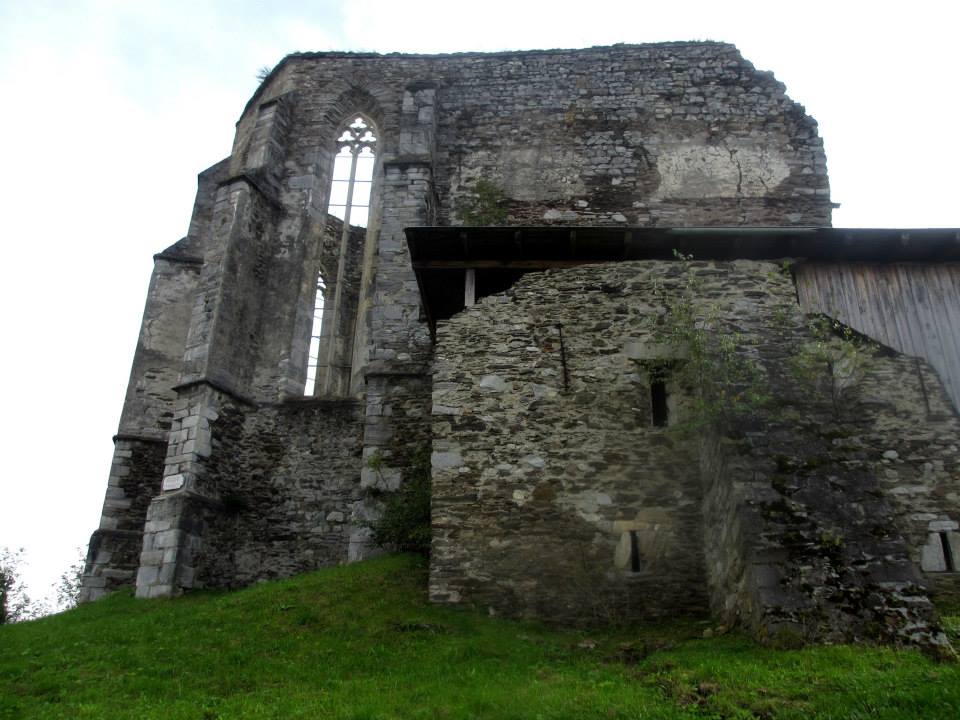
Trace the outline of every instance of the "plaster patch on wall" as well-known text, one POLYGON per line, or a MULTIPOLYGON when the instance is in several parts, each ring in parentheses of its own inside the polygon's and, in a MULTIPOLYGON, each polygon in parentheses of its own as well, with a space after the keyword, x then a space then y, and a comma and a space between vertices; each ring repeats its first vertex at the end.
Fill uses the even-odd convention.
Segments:
MULTIPOLYGON (((602 521, 604 512, 601 508, 612 506, 612 500, 609 494, 592 489, 576 492, 564 492, 558 498, 558 504, 562 507, 573 510, 585 521, 596 525, 602 521)), ((603 530, 609 530, 605 523, 603 530)))
POLYGON ((553 147, 524 146, 520 147, 505 147, 497 153, 481 151, 464 158, 463 164, 465 168, 461 181, 451 188, 455 192, 481 178, 488 179, 501 187, 507 198, 520 201, 545 201, 566 200, 586 193, 587 189, 580 176, 580 171, 585 165, 584 160, 574 151, 553 147), (496 168, 496 174, 486 173, 489 168, 496 168))
POLYGON ((500 153, 499 166, 503 173, 502 185, 507 196, 514 199, 528 201, 566 199, 586 192, 586 187, 575 170, 584 166, 583 160, 573 151, 566 149, 558 151, 554 145, 546 149, 535 146, 517 148, 506 148, 500 153))
POLYGON ((733 142, 709 146, 685 142, 664 149, 656 160, 662 181, 652 197, 656 200, 670 198, 700 199, 712 197, 750 197, 767 195, 789 176, 789 166, 783 155, 769 148, 733 142))

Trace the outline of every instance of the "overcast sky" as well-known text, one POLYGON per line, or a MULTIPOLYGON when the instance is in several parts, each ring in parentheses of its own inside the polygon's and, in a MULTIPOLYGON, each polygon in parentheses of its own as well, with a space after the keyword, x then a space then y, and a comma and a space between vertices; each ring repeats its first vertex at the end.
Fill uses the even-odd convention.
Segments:
POLYGON ((819 122, 826 149, 837 227, 960 227, 960 163, 957 36, 960 3, 924 1, 688 2, 548 2, 431 0, 327 2, 160 0, 0 0, 0 137, 4 139, 0 192, 3 256, 0 307, 3 331, 4 398, 0 546, 25 547, 31 566, 27 577, 35 594, 43 594, 97 527, 117 425, 154 254, 185 235, 199 171, 229 154, 235 121, 256 85, 256 72, 294 51, 331 50, 430 52, 583 47, 606 44, 705 39, 733 42, 760 69, 772 71, 819 122))

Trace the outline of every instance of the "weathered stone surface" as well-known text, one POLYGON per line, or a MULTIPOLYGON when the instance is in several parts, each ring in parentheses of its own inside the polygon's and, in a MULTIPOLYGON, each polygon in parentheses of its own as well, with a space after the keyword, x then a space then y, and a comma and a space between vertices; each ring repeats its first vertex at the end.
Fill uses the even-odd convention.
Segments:
POLYGON ((439 327, 434 375, 446 406, 460 411, 433 414, 434 444, 457 452, 457 462, 434 463, 434 537, 430 590, 435 601, 486 605, 501 613, 581 620, 590 616, 635 617, 712 610, 729 623, 741 621, 766 640, 788 632, 812 640, 886 639, 936 646, 943 642, 917 566, 931 572, 948 570, 938 532, 952 526, 953 500, 960 489, 960 454, 955 443, 960 423, 941 392, 940 414, 929 415, 930 390, 938 384, 915 360, 865 347, 846 377, 841 404, 814 378, 798 378, 792 369, 803 350, 816 344, 799 313, 792 284, 773 263, 636 262, 527 275, 505 294, 508 302, 472 306, 439 327), (754 358, 772 402, 756 406, 743 420, 705 422, 693 414, 698 389, 668 384, 670 426, 652 424, 649 358, 686 362, 683 347, 671 357, 658 335, 658 318, 688 292, 695 277, 696 305, 718 335, 736 338, 738 351, 754 358), (483 386, 490 366, 515 387, 511 393, 489 393, 483 386), (555 392, 548 401, 534 387, 550 384, 555 392))
POLYGON ((693 42, 603 48, 441 56, 310 53, 288 56, 261 85, 240 116, 231 156, 202 173, 188 236, 157 256, 99 528, 91 541, 83 597, 91 600, 137 576, 138 596, 159 597, 198 587, 228 587, 371 556, 371 529, 384 500, 429 464, 434 474, 432 597, 439 602, 483 604, 502 612, 576 621, 712 612, 748 625, 763 637, 791 631, 813 638, 882 636, 930 643, 937 639, 917 566, 940 592, 957 592, 957 420, 935 373, 914 358, 873 356, 861 369, 844 368, 806 392, 787 373, 791 345, 808 339, 803 324, 777 319, 794 299, 791 282, 773 266, 751 263, 695 264, 701 301, 718 305, 726 333, 756 359, 792 417, 683 435, 676 427, 696 407, 696 388, 652 383, 654 368, 690 360, 649 329, 669 311, 661 299, 683 282, 686 263, 629 263, 529 275, 502 294, 522 271, 507 271, 494 290, 452 265, 437 291, 445 302, 480 302, 430 334, 430 297, 422 297, 403 230, 411 226, 464 224, 480 180, 494 189, 498 223, 591 226, 644 227, 829 225, 831 208, 825 160, 815 123, 770 74, 756 71, 730 44, 693 42), (345 228, 327 213, 338 133, 360 115, 378 137, 367 228, 345 228), (326 287, 314 399, 303 400, 318 276, 326 287), (828 384, 844 398, 823 399, 828 384))

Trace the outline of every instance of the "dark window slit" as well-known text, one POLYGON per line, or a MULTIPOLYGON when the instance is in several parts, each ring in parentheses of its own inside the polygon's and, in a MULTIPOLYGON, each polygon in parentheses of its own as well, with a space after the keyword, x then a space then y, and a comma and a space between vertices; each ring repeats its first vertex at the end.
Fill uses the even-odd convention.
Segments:
POLYGON ((957 570, 952 550, 947 532, 940 532, 939 534, 947 571, 953 572, 957 570))
POLYGON ((636 531, 629 531, 630 539, 630 563, 632 572, 640 572, 640 558, 639 553, 638 540, 636 531))
POLYGON ((651 396, 652 421, 654 426, 661 427, 667 426, 668 422, 668 416, 667 393, 665 383, 661 380, 653 380, 650 386, 651 396))

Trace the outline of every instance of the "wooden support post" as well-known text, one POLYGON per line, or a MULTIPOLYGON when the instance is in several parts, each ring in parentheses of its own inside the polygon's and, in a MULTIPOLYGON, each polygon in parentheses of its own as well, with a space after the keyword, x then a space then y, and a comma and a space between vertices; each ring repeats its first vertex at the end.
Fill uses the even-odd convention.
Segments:
POLYGON ((464 306, 469 307, 474 305, 476 300, 476 284, 475 269, 471 268, 465 269, 465 283, 464 306))

